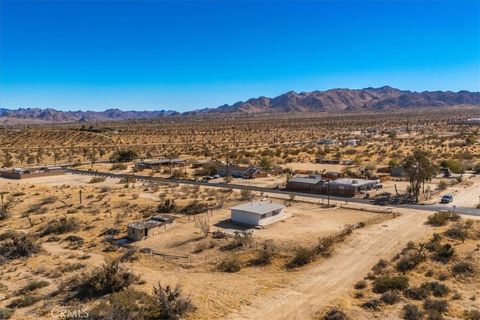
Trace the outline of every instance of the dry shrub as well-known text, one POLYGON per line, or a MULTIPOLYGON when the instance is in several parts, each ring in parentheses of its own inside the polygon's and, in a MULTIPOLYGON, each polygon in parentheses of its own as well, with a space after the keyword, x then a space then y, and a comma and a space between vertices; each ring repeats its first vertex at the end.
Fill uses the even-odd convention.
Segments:
POLYGON ((218 264, 218 269, 223 272, 234 273, 240 271, 242 267, 242 263, 237 255, 233 255, 229 257, 220 262, 219 266, 218 264))
POLYGON ((32 236, 26 235, 22 233, 12 232, 6 232, 0 235, 0 260, 11 260, 30 256, 41 251, 41 247, 32 236))
POLYGON ((324 320, 347 320, 348 318, 346 314, 341 310, 337 308, 332 308, 326 312, 322 318, 324 320))
POLYGON ((376 293, 382 293, 386 292, 390 290, 403 290, 407 288, 408 288, 408 284, 409 282, 407 277, 401 276, 395 276, 391 277, 387 275, 378 278, 374 281, 373 286, 373 291, 376 293))
POLYGON ((80 225, 76 218, 72 217, 63 217, 63 218, 52 220, 42 227, 39 232, 41 237, 51 234, 61 234, 75 231, 79 229, 80 225))
POLYGON ((448 222, 453 221, 458 221, 461 217, 456 213, 449 211, 440 211, 438 212, 437 212, 432 215, 428 216, 427 221, 428 224, 435 226, 443 226, 447 224, 448 222))
POLYGON ((315 248, 313 249, 305 247, 298 247, 295 251, 295 253, 291 260, 288 264, 288 267, 292 267, 290 268, 302 266, 310 263, 314 261, 316 256, 316 252, 315 248))
POLYGON ((75 292, 75 298, 84 299, 94 298, 120 291, 138 280, 138 277, 126 269, 121 265, 119 260, 112 260, 103 266, 92 271, 90 275, 82 277, 76 284, 75 281, 72 288, 75 292))
POLYGON ((403 318, 407 320, 418 320, 423 319, 424 313, 419 307, 413 304, 405 304, 403 308, 403 318))

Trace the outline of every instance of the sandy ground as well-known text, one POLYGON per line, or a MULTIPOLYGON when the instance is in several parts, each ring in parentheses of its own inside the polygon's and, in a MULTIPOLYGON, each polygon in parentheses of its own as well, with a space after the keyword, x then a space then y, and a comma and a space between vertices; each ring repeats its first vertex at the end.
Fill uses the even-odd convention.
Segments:
MULTIPOLYGON (((69 174, 54 176, 40 177, 24 179, 16 180, 0 178, 0 185, 6 183, 18 184, 41 185, 53 186, 58 185, 62 185, 81 186, 87 184, 93 178, 90 176, 75 175, 69 174)), ((105 182, 102 182, 102 184, 118 184, 118 179, 107 178, 105 182)))
POLYGON ((323 261, 305 270, 299 279, 278 290, 273 291, 265 296, 258 297, 249 305, 245 305, 237 311, 231 314, 227 319, 306 319, 311 318, 313 314, 327 306, 331 302, 342 295, 347 289, 352 287, 357 280, 362 278, 380 258, 391 258, 410 240, 416 241, 427 238, 434 230, 423 223, 427 217, 424 213, 404 211, 402 216, 379 225, 375 225, 355 232, 350 241, 339 246, 335 254, 329 260, 323 261))
POLYGON ((288 163, 281 166, 288 168, 289 168, 293 170, 302 170, 315 171, 322 172, 323 170, 328 171, 330 171, 341 172, 342 170, 345 166, 344 165, 322 164, 315 163, 311 163, 291 162, 293 163, 288 163))
POLYGON ((454 200, 448 205, 451 206, 475 208, 480 204, 480 177, 477 176, 467 180, 468 182, 465 184, 459 184, 454 186, 450 188, 446 191, 441 193, 437 199, 439 203, 441 196, 445 194, 450 193, 454 195, 454 200))

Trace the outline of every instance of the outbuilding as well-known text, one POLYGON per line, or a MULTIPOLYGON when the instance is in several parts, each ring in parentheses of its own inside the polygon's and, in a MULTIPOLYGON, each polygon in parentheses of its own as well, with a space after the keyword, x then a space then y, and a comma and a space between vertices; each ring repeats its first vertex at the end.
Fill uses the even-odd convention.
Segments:
POLYGON ((284 210, 284 206, 280 204, 267 201, 255 201, 257 202, 252 202, 241 204, 231 208, 231 221, 241 224, 253 226, 264 226, 275 222, 282 219, 286 218, 284 210))

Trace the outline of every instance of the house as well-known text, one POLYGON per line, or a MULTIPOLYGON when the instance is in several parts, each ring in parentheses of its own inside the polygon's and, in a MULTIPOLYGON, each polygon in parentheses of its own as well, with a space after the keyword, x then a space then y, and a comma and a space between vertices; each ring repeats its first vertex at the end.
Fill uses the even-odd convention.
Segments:
POLYGON ((140 161, 135 163, 135 167, 139 169, 159 169, 163 166, 177 166, 177 165, 181 166, 185 165, 185 160, 171 158, 173 159, 149 159, 140 161))
POLYGON ((127 232, 128 238, 134 241, 138 241, 148 237, 153 236, 161 232, 161 226, 167 227, 167 225, 173 223, 175 217, 167 215, 156 215, 149 220, 134 222, 127 225, 127 232))
POLYGON ((223 165, 216 165, 215 168, 217 174, 223 177, 226 176, 231 176, 237 178, 242 178, 249 179, 257 177, 255 176, 261 171, 257 168, 252 166, 243 166, 225 165, 221 164, 223 165))
POLYGON ((405 177, 406 175, 406 173, 403 167, 404 166, 398 166, 396 167, 390 167, 390 175, 393 177, 405 177))
POLYGON ((25 169, 21 168, 6 169, 0 171, 0 177, 11 179, 21 179, 38 177, 53 176, 66 174, 65 173, 64 169, 61 167, 48 166, 50 167, 37 167, 25 169))
POLYGON ((326 159, 320 156, 317 156, 315 160, 316 163, 325 164, 345 165, 351 165, 355 162, 353 160, 349 159, 326 159))
POLYGON ((212 163, 212 161, 207 159, 199 159, 201 160, 196 160, 191 163, 191 167, 192 169, 196 169, 201 168, 207 165, 212 163))
POLYGON ((359 142, 359 140, 355 139, 349 139, 346 144, 349 146, 357 146, 359 142))
POLYGON ((378 180, 353 179, 347 178, 342 178, 331 181, 325 179, 319 175, 311 175, 307 176, 296 176, 292 178, 287 182, 286 189, 290 191, 294 191, 310 193, 315 193, 334 196, 351 197, 355 196, 362 191, 380 188, 381 186, 378 180))
POLYGON ((338 141, 333 139, 321 139, 317 141, 318 144, 327 145, 337 145, 338 143, 338 141))
POLYGON ((328 171, 322 174, 323 178, 325 178, 327 180, 336 180, 342 177, 342 173, 333 171, 328 171))
POLYGON ((236 223, 254 226, 264 226, 275 222, 282 219, 286 218, 286 214, 284 212, 284 206, 280 204, 275 203, 268 201, 257 201, 255 202, 246 203, 235 206, 231 208, 231 221, 236 223))

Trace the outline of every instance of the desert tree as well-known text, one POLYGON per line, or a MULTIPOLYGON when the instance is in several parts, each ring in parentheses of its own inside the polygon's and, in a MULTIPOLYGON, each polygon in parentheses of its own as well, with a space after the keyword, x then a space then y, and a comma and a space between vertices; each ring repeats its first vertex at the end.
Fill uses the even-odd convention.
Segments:
POLYGON ((410 189, 417 203, 419 200, 420 189, 424 186, 425 182, 430 180, 436 175, 437 169, 435 165, 430 161, 429 157, 429 153, 423 150, 415 149, 412 154, 406 157, 403 162, 403 167, 406 174, 408 178, 410 185, 410 189))

